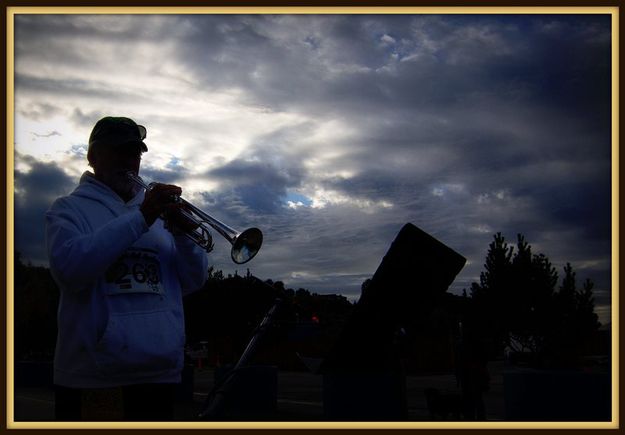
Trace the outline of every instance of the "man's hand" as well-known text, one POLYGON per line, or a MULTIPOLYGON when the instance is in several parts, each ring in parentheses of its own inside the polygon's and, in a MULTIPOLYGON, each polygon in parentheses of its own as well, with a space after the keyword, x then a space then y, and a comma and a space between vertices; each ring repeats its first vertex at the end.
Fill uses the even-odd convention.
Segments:
POLYGON ((170 230, 172 234, 185 233, 189 233, 196 229, 200 224, 184 215, 181 210, 189 210, 184 204, 181 204, 180 207, 172 210, 166 211, 164 217, 166 221, 166 228, 170 230))
POLYGON ((150 189, 146 191, 145 197, 140 209, 145 219, 146 223, 150 226, 154 223, 157 218, 163 214, 168 214, 181 207, 180 203, 176 202, 176 198, 181 195, 182 190, 180 187, 172 185, 156 183, 150 189))

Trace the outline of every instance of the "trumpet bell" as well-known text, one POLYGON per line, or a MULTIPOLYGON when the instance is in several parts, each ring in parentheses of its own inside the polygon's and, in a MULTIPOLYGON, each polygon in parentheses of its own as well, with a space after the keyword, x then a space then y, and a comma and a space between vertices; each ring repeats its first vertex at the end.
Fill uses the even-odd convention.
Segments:
POLYGON ((250 228, 245 230, 235 238, 232 244, 231 257, 234 262, 238 264, 243 264, 251 260, 257 253, 259 251, 263 241, 263 236, 261 231, 257 228, 250 228))

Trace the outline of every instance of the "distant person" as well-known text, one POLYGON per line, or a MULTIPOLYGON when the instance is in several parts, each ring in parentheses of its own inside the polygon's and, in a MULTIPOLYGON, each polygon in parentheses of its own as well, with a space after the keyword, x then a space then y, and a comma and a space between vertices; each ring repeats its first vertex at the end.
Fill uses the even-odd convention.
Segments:
POLYGON ((174 199, 182 190, 174 185, 158 184, 146 193, 127 178, 127 172, 139 173, 142 153, 146 151, 146 128, 125 117, 105 117, 96 123, 90 135, 87 159, 94 172, 84 172, 78 185, 70 195, 57 199, 46 214, 46 242, 51 272, 61 291, 58 313, 58 333, 54 364, 55 408, 57 420, 98 419, 97 408, 94 418, 93 399, 121 412, 109 412, 115 419, 134 420, 171 420, 174 416, 174 386, 181 381, 185 339, 182 295, 200 289, 207 277, 207 253, 178 230, 167 231, 160 216, 175 216, 180 205, 174 199))

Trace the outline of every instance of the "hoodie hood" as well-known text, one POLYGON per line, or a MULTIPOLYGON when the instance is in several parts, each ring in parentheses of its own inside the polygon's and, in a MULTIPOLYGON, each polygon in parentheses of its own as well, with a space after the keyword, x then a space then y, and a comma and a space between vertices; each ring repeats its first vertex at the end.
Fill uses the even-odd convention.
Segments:
POLYGON ((124 202, 122 198, 114 191, 109 187, 95 178, 94 174, 89 171, 85 171, 81 177, 78 185, 71 195, 89 199, 99 202, 108 208, 115 216, 119 216, 122 211, 135 206, 140 205, 143 201, 145 193, 143 189, 138 189, 138 193, 128 202, 124 202))

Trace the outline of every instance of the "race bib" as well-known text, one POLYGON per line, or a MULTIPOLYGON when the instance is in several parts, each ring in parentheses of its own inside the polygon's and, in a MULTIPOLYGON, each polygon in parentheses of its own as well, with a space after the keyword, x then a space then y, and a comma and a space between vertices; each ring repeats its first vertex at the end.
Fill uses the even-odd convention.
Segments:
POLYGON ((143 293, 162 294, 163 292, 160 265, 156 251, 149 249, 131 248, 124 253, 106 272, 107 290, 107 294, 143 293))

